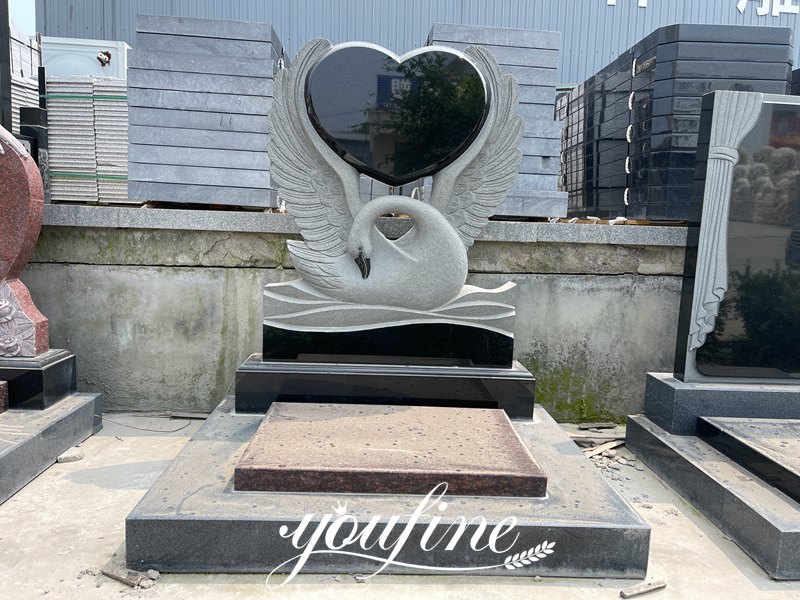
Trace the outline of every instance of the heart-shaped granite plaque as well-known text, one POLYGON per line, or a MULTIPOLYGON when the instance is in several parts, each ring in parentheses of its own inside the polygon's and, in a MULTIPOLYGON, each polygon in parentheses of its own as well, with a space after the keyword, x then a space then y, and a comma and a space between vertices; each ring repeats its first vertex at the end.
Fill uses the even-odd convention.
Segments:
POLYGON ((488 109, 488 100, 483 80, 475 67, 458 52, 442 48, 417 51, 398 57, 377 46, 365 44, 348 44, 336 48, 315 66, 306 83, 306 97, 309 115, 318 132, 330 147, 360 172, 392 186, 399 186, 439 171, 464 152, 480 130, 488 109))

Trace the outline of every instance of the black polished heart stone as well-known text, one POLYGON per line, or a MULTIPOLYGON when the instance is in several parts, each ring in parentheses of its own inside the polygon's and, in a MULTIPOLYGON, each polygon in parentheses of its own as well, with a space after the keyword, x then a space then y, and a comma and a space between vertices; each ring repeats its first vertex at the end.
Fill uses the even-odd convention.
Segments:
POLYGON ((371 45, 347 45, 333 50, 313 68, 306 83, 306 97, 309 115, 318 132, 330 147, 360 172, 392 186, 399 186, 439 171, 463 153, 479 132, 488 108, 488 100, 483 80, 473 65, 455 51, 435 50, 419 52, 398 61, 383 50, 371 45))

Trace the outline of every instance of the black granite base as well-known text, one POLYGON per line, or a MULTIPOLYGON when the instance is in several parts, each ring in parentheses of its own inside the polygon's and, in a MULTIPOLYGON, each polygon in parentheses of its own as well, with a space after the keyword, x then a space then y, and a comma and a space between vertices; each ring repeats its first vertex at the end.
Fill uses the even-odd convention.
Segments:
POLYGON ((300 360, 313 361, 315 355, 336 355, 396 357, 406 364, 428 364, 427 358, 441 358, 460 361, 463 365, 510 367, 513 359, 513 337, 485 329, 449 323, 424 323, 345 332, 310 332, 282 329, 266 325, 263 326, 263 356, 265 360, 300 360))
POLYGON ((67 350, 51 350, 36 357, 30 358, 0 358, 0 380, 7 381, 9 408, 32 409, 44 409, 75 392, 77 387, 75 356, 67 350))
MULTIPOLYGON (((478 576, 534 576, 643 578, 647 569, 650 529, 541 407, 536 407, 535 421, 514 422, 516 434, 549 476, 546 497, 499 497, 449 496, 449 504, 415 518, 411 516, 424 498, 422 494, 362 494, 234 491, 232 481, 235 466, 264 417, 259 415, 235 413, 230 399, 219 406, 126 518, 126 561, 129 568, 142 571, 152 568, 164 572, 194 572, 287 573, 297 566, 300 552, 280 531, 295 531, 302 522, 307 527, 300 543, 305 544, 315 531, 322 535, 306 549, 314 551, 302 566, 302 573, 359 573, 368 575, 385 566, 385 573, 478 576), (378 520, 375 530, 364 537, 366 551, 356 542, 343 548, 344 552, 328 552, 324 545, 327 534, 337 546, 357 521, 360 533, 374 517, 378 520), (391 531, 392 542, 407 528, 409 537, 396 548, 397 554, 383 565, 392 550, 382 550, 374 541, 396 515, 402 526, 391 531), (552 553, 531 564, 518 563, 518 568, 507 569, 505 559, 546 542, 553 543, 552 553), (475 551, 469 544, 478 527, 474 520, 458 542, 446 548, 463 517, 467 522, 481 516, 488 525, 475 551), (510 535, 501 538, 503 551, 493 552, 485 543, 493 528, 512 517, 518 521, 510 535), (446 541, 423 548, 426 531, 446 541), (332 523, 337 517, 333 508, 346 504, 344 523, 332 523)), ((269 585, 279 585, 286 578, 269 579, 269 585)))
POLYGON ((265 413, 273 401, 369 404, 489 408, 503 408, 510 418, 532 419, 533 410, 535 377, 516 360, 510 368, 459 366, 432 359, 429 365, 383 364, 377 360, 371 363, 354 362, 358 357, 328 357, 328 362, 274 361, 262 361, 260 354, 254 354, 237 370, 235 396, 236 412, 265 413))
POLYGON ((647 418, 639 415, 628 416, 626 438, 626 445, 641 460, 757 562, 774 579, 800 579, 800 505, 694 435, 675 435, 669 433, 647 418))
POLYGON ((647 373, 644 403, 644 413, 652 421, 667 432, 682 435, 696 435, 698 420, 701 416, 724 417, 800 419, 800 385, 728 383, 688 383, 678 380, 670 373, 647 373))
POLYGON ((800 447, 800 420, 762 419, 738 419, 702 417, 698 423, 698 437, 770 485, 781 491, 800 504, 800 457, 797 452, 800 447))
POLYGON ((59 455, 101 429, 101 400, 99 394, 83 394, 77 393, 64 398, 54 406, 42 411, 10 410, 0 415, 0 505, 54 463, 59 455))

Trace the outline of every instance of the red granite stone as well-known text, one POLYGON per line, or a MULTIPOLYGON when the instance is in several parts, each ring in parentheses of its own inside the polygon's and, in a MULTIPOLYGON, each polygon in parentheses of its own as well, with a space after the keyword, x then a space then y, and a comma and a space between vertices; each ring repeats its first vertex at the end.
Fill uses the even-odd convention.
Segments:
POLYGON ((0 215, 4 216, 0 222, 0 279, 13 279, 19 276, 33 251, 41 228, 44 195, 41 177, 37 165, 19 142, 0 126, 0 215))
MULTIPOLYGON (((18 278, 33 251, 41 228, 44 198, 42 182, 38 167, 22 145, 6 130, 0 127, 0 220, 0 281, 7 283, 13 297, 19 305, 24 327, 28 329, 33 325, 33 339, 25 342, 26 350, 25 355, 37 355, 47 351, 49 347, 47 320, 35 306, 27 289, 18 278), (26 324, 25 318, 31 322, 26 324)), ((15 332, 3 330, 4 334, 14 341, 15 332)), ((21 321, 19 317, 5 328, 21 321)))
POLYGON ((0 381, 0 413, 4 412, 8 409, 9 405, 8 388, 6 381, 0 381))
POLYGON ((546 476, 519 437, 504 410, 491 409, 408 406, 289 403, 275 402, 270 408, 235 469, 234 489, 240 491, 412 494, 425 495, 441 482, 448 483, 448 495, 543 497, 546 492, 546 476))

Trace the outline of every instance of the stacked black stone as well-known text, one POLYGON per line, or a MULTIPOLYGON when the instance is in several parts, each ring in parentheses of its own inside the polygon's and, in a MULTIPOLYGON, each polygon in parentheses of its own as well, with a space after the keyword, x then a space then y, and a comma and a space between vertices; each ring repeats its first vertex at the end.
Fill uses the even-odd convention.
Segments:
POLYGON ((791 88, 791 95, 796 95, 794 96, 800 95, 800 69, 792 71, 791 88))
POLYGON ((792 32, 789 28, 700 25, 673 25, 656 30, 559 101, 558 112, 565 129, 562 147, 562 186, 569 192, 569 211, 571 216, 646 218, 656 220, 683 220, 689 218, 692 202, 692 184, 702 96, 714 90, 754 91, 778 94, 788 94, 792 61, 792 32))

